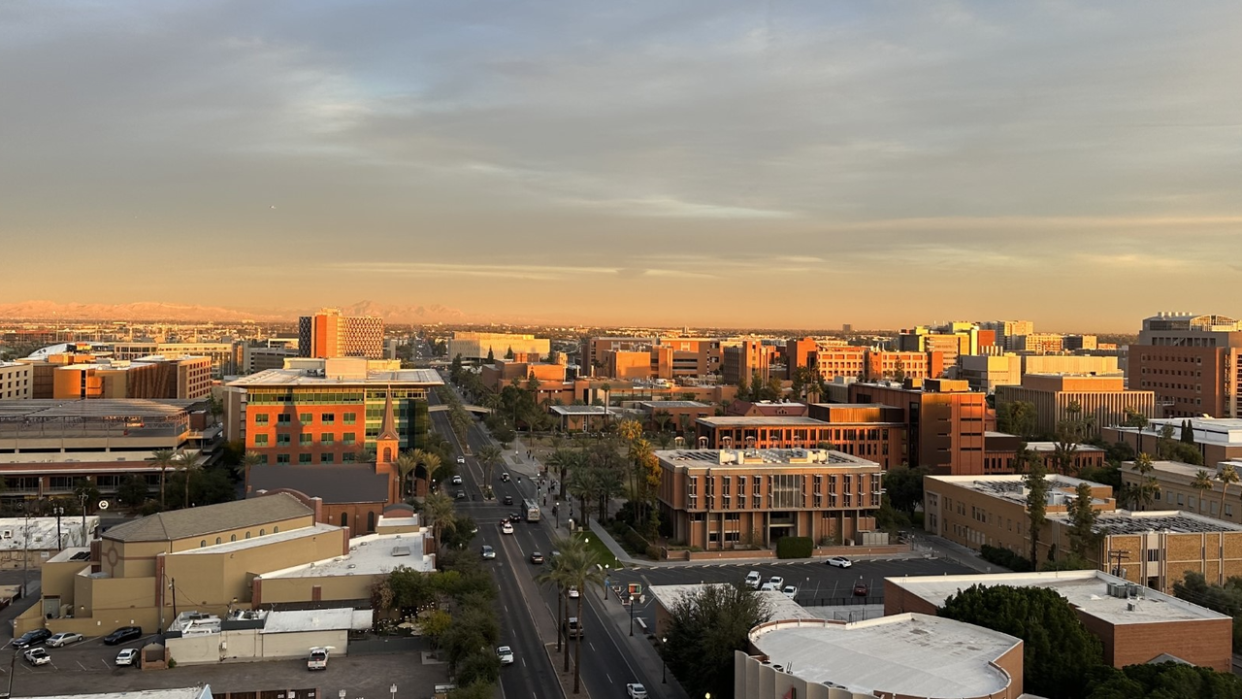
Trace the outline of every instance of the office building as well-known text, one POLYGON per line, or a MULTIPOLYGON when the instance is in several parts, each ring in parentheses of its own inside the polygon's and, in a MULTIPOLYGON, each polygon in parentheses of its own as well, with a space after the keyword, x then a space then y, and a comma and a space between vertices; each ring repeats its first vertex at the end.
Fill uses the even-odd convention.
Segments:
POLYGON ((27 400, 33 398, 33 387, 34 383, 32 367, 28 364, 22 363, 0 361, 0 400, 27 400))
POLYGON ((1121 669, 1129 665, 1170 661, 1182 662, 1230 673, 1232 658, 1232 618, 1105 572, 1080 570, 1069 571, 975 575, 896 577, 884 579, 885 615, 920 614, 937 615, 949 597, 972 586, 1036 587, 1053 590, 1068 602, 1088 631, 1102 641, 1105 663, 1121 669))
POLYGON ((980 328, 993 331, 996 343, 1002 347, 1006 345, 1007 338, 1023 335, 1030 335, 1035 334, 1034 323, 1030 321, 1014 320, 1002 320, 1000 321, 986 321, 979 323, 980 328))
POLYGON ((955 378, 968 381, 973 389, 992 394, 998 386, 1020 385, 1025 374, 1120 375, 1117 357, 1108 356, 1011 354, 985 355, 960 357, 955 378))
POLYGON ((755 449, 681 449, 656 452, 662 474, 657 496, 662 520, 670 522, 674 533, 671 539, 707 550, 727 550, 746 545, 769 546, 783 536, 806 536, 818 543, 852 541, 875 529, 875 512, 880 506, 882 469, 878 463, 838 452, 818 449, 803 450, 755 449))
POLYGON ((1130 389, 1154 391, 1160 417, 1199 417, 1205 415, 1213 417, 1242 418, 1242 394, 1238 391, 1242 380, 1242 322, 1223 316, 1180 313, 1163 313, 1145 319, 1137 342, 1129 346, 1127 368, 1130 389))
POLYGON ((1004 410, 1008 404, 1021 401, 1033 404, 1036 412, 1035 430, 1037 434, 1052 435, 1056 433, 1059 424, 1068 417, 1074 417, 1070 409, 1076 406, 1081 412, 1076 416, 1087 420, 1088 436, 1097 436, 1102 426, 1119 424, 1125 420, 1128 410, 1150 417, 1155 409, 1155 394, 1149 390, 1127 390, 1122 376, 1103 376, 1028 374, 1023 377, 1021 386, 1001 386, 996 388, 995 399, 997 410, 1004 410))
POLYGON ((767 383, 772 376, 771 369, 777 349, 758 340, 744 340, 735 345, 723 348, 722 375, 722 382, 736 386, 744 381, 748 385, 755 382, 767 383))
POLYGON ((695 446, 711 449, 745 448, 750 449, 831 449, 877 462, 884 470, 902 463, 902 438, 904 427, 900 422, 882 422, 882 412, 896 410, 882 406, 835 406, 832 415, 838 422, 796 416, 774 417, 745 417, 735 416, 705 417, 698 419, 695 446))
POLYGON ((1049 333, 1031 334, 1010 336, 1006 338, 1004 348, 1009 351, 1018 352, 1026 352, 1036 354, 1055 354, 1064 351, 1064 335, 1049 333))
POLYGON ((878 404, 895 407, 900 411, 900 421, 904 426, 906 444, 905 451, 909 467, 926 466, 934 473, 967 475, 985 473, 984 442, 988 413, 985 393, 970 391, 967 382, 942 379, 917 380, 909 379, 903 384, 887 383, 855 383, 849 386, 849 403, 878 404))
POLYGON ((1203 457, 1202 462, 1209 465, 1242 458, 1242 419, 1201 417, 1197 418, 1159 418, 1150 420, 1144 428, 1128 427, 1115 424, 1102 428, 1102 438, 1109 443, 1123 442, 1131 446, 1136 453, 1158 454, 1160 441, 1164 432, 1172 428, 1172 439, 1181 440, 1183 425, 1190 427, 1193 443, 1203 457))
POLYGON ((954 322, 937 327, 918 326, 912 329, 904 330, 897 336, 896 347, 899 351, 928 353, 935 352, 942 354, 945 369, 957 365, 958 356, 980 354, 979 326, 972 323, 954 322))
POLYGON ((322 309, 314 315, 300 317, 298 345, 300 357, 316 358, 359 357, 370 359, 384 359, 384 324, 382 319, 369 316, 343 316, 338 309, 322 309))
MULTIPOLYGON (((1125 570, 1124 577, 1169 594, 1186 572, 1201 572, 1209 582, 1223 583, 1226 578, 1242 574, 1242 525, 1178 510, 1130 511, 1118 508, 1111 486, 1083 481, 1060 475, 1048 476, 1047 517, 1039 538, 1039 560, 1062 560, 1072 551, 1071 520, 1067 510, 1079 482, 1090 485, 1098 520, 1094 530, 1099 540, 1088 546, 1086 559, 1093 568, 1115 572, 1125 570)), ((983 545, 1004 548, 1024 557, 1030 557, 1030 532, 1027 506, 1028 490, 1021 475, 998 475, 990 476, 928 476, 924 482, 925 528, 930 532, 978 551, 983 545)))
POLYGON ((190 357, 168 358, 161 356, 147 356, 132 360, 115 360, 105 359, 92 363, 77 363, 56 367, 52 374, 52 399, 198 399, 207 397, 212 392, 211 361, 206 357, 190 357))
POLYGON ((243 349, 243 357, 241 370, 243 374, 250 374, 271 369, 278 369, 283 368, 286 359, 300 357, 299 350, 295 347, 283 347, 251 346, 247 345, 243 349))
POLYGON ((468 361, 485 359, 490 355, 495 359, 507 358, 512 354, 521 354, 540 357, 547 357, 550 351, 550 341, 530 334, 517 334, 456 331, 447 344, 447 356, 450 360, 460 355, 463 360, 468 361))
MULTIPOLYGON (((1239 486, 1233 485, 1226 493, 1222 482, 1216 479, 1220 469, 1228 464, 1242 474, 1242 460, 1222 462, 1206 466, 1198 466, 1172 461, 1152 461, 1153 469, 1147 477, 1154 478, 1158 488, 1153 508, 1175 509, 1242 525, 1242 507, 1238 502, 1239 486), (1197 477, 1200 472, 1208 473, 1210 488, 1203 490, 1195 487, 1197 477)), ((1130 486, 1139 484, 1142 477, 1133 468, 1133 462, 1126 462, 1121 470, 1123 484, 1130 486)))

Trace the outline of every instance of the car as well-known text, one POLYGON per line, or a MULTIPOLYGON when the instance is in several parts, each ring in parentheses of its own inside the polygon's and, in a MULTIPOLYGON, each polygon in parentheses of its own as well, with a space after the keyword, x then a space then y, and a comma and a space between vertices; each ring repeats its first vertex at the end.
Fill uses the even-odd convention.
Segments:
POLYGON ((567 594, 568 598, 572 599, 576 599, 580 597, 580 593, 576 586, 572 586, 568 589, 567 594))
POLYGON ((457 490, 454 496, 456 500, 461 500, 466 499, 467 496, 464 490, 457 490))
POLYGON ((512 524, 507 521, 503 521, 501 525, 501 534, 514 534, 514 528, 512 524))
POLYGON ((107 645, 115 645, 140 638, 143 635, 141 627, 133 626, 125 626, 117 629, 103 638, 103 643, 107 645))
POLYGON ((584 635, 584 630, 582 625, 579 621, 578 617, 574 617, 570 616, 565 623, 567 638, 577 638, 584 635))
POLYGON ((36 629, 27 632, 13 641, 14 648, 22 649, 37 645, 41 645, 52 636, 52 632, 46 629, 36 629))
POLYGON ((762 577, 758 571, 750 571, 745 578, 744 584, 751 589, 759 589, 762 584, 762 577))
POLYGON ((538 551, 533 551, 530 555, 530 562, 533 564, 544 564, 544 557, 542 553, 538 551))
POLYGON ((464 456, 458 456, 456 459, 456 463, 459 464, 465 464, 466 462, 464 456))
POLYGON ((859 597, 866 597, 869 593, 869 589, 866 583, 859 581, 853 587, 853 595, 859 597))
POLYGON ((132 666, 136 664, 138 660, 138 649, 128 648, 120 651, 113 662, 117 666, 132 666))
POLYGON ((798 586, 789 585, 784 587, 781 591, 787 598, 791 599, 795 599, 797 595, 798 591, 798 586))
POLYGON ((784 586, 783 577, 775 575, 769 578, 768 583, 770 584, 778 590, 784 586))
POLYGON ((513 497, 510 495, 505 495, 503 499, 504 505, 511 506, 513 503, 513 497))
POLYGON ((521 513, 516 512, 509 515, 509 521, 515 524, 522 521, 523 517, 521 513))
POLYGON ((497 648, 497 655, 501 664, 506 665, 514 663, 515 659, 513 651, 509 646, 501 646, 497 648))
POLYGON ((481 548, 481 554, 483 559, 487 560, 496 559, 496 553, 493 547, 489 545, 483 545, 481 548))
POLYGON ((49 637, 46 642, 47 647, 62 647, 74 643, 80 642, 84 640, 84 636, 78 633, 68 632, 61 632, 49 637))
POLYGON ((851 560, 843 556, 834 556, 826 559, 826 564, 830 566, 842 568, 849 568, 853 565, 851 560))
POLYGON ((25 660, 31 665, 38 666, 51 663, 51 657, 44 648, 32 648, 25 651, 24 656, 25 660))
POLYGON ((639 683, 630 683, 626 685, 627 696, 631 699, 647 699, 648 694, 643 684, 639 683))
POLYGON ((780 590, 779 587, 770 582, 765 582, 759 589, 766 592, 771 591, 775 592, 780 590))
POLYGON ((451 480, 452 485, 463 485, 463 480, 460 475, 455 475, 451 480))
POLYGON ((510 474, 507 472, 503 472, 500 476, 502 482, 509 482, 511 478, 510 474))
POLYGON ((307 662, 307 669, 313 671, 326 670, 329 659, 329 647, 315 647, 310 649, 307 662))

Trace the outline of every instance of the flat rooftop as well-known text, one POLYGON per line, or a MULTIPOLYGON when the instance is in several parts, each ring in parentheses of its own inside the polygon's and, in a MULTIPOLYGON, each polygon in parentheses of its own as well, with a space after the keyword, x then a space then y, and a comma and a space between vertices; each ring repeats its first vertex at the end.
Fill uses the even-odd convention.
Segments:
POLYGON ((264 579, 283 578, 305 578, 362 575, 374 575, 389 572, 400 567, 422 572, 431 572, 434 568, 434 555, 425 554, 422 533, 374 534, 350 539, 350 554, 326 559, 271 572, 258 576, 264 579))
POLYGON ((231 381, 228 385, 236 387, 354 385, 380 385, 384 384, 403 385, 443 385, 443 380, 435 370, 427 369, 406 369, 394 371, 367 371, 365 378, 352 376, 348 377, 322 376, 309 370, 293 369, 268 369, 263 371, 231 381))
MULTIPOLYGON (((1188 420, 1196 443, 1236 447, 1242 447, 1242 419, 1234 418, 1201 418, 1160 418, 1152 419, 1147 427, 1140 431, 1144 435, 1159 436, 1160 429, 1165 425, 1173 426, 1176 430, 1175 440, 1179 434, 1183 423, 1188 420)), ((1109 426, 1122 432, 1136 433, 1140 432, 1139 428, 1122 426, 1109 426)))
POLYGON ((712 408, 710 405, 696 401, 643 401, 638 404, 651 410, 672 409, 677 409, 712 408))
POLYGON ((332 630, 348 630, 353 628, 353 608, 334 608, 330 609, 283 611, 273 611, 268 613, 263 627, 260 633, 264 634, 332 630))
MULTIPOLYGON (((927 476, 928 480, 948 483, 999 499, 1026 506, 1028 491, 1023 475, 1005 474, 989 476, 927 476)), ((1048 488, 1046 503, 1051 506, 1064 506, 1075 498, 1074 491, 1080 483, 1086 483, 1094 487, 1106 487, 1092 482, 1056 474, 1049 474, 1047 478, 1048 488)), ((1093 498, 1095 504, 1106 504, 1105 500, 1093 498)))
MULTIPOLYGON (((1053 453, 1056 449, 1056 442, 1026 442, 1027 449, 1037 453, 1053 453)), ((1074 446, 1074 452, 1095 452, 1104 453, 1104 449, 1088 444, 1078 444, 1074 446)))
MULTIPOLYGON (((769 619, 777 620, 816 619, 815 615, 779 591, 761 591, 757 593, 766 605, 769 613, 769 619)), ((671 610, 687 595, 694 593, 709 585, 699 584, 680 584, 676 585, 652 585, 647 589, 666 610, 671 610)), ((719 586, 727 583, 714 583, 719 586)))
POLYGON ((832 427, 831 423, 803 416, 713 416, 697 418, 697 422, 708 426, 725 427, 832 427))
MULTIPOLYGON (((1155 532, 1174 533, 1197 533, 1242 532, 1242 525, 1214 518, 1201 516, 1193 513, 1171 510, 1138 512, 1125 510, 1118 510, 1114 512, 1100 512, 1094 532, 1108 534, 1130 534, 1155 532)), ((1061 516, 1055 514, 1051 518, 1061 516)))
POLYGON ((62 695, 42 695, 41 699, 211 699, 212 695, 210 688, 206 685, 199 686, 163 689, 127 690, 112 692, 62 695))
POLYGON ((622 414, 623 411, 617 408, 591 405, 564 405, 560 406, 551 406, 551 410, 558 415, 567 415, 571 416, 584 415, 603 415, 607 414, 616 415, 622 414))
POLYGON ((192 406, 202 403, 207 399, 191 400, 113 399, 70 400, 65 399, 0 400, 0 420, 50 418, 150 418, 171 417, 184 413, 192 406))
POLYGON ((987 696, 1009 687, 1013 679, 991 663, 1022 642, 1017 638, 985 628, 940 617, 916 614, 902 614, 846 624, 823 620, 800 620, 761 625, 750 632, 751 643, 774 664, 782 665, 788 673, 809 682, 838 685, 860 694, 880 693, 924 697, 987 696))
POLYGON ((891 583, 941 608, 948 597, 977 584, 986 586, 1041 587, 1054 590, 1082 612, 1114 625, 1230 618, 1224 615, 1152 589, 1140 586, 1141 596, 1132 599, 1109 596, 1108 583, 1125 584, 1124 579, 1099 571, 1083 570, 1050 572, 887 578, 886 584, 891 583), (1134 610, 1128 607, 1134 602, 1134 610))
POLYGON ((791 465, 795 466, 880 467, 876 462, 835 450, 819 449, 739 449, 687 449, 659 450, 655 452, 657 458, 675 467, 754 468, 769 466, 791 465))

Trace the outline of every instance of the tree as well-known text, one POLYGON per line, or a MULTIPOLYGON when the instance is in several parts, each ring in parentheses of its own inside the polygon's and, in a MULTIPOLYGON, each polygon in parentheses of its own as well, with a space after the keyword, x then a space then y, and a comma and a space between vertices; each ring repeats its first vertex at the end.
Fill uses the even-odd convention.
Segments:
POLYGON ((485 492, 491 493, 492 476, 495 466, 502 462, 503 456, 500 448, 493 444, 489 444, 480 448, 477 454, 477 457, 484 470, 484 486, 485 492))
POLYGON ((909 515, 913 515, 917 507, 922 505, 924 497, 924 478, 931 471, 927 467, 907 468, 909 467, 891 469, 883 475, 883 486, 893 508, 909 515))
MULTIPOLYGON (((566 592, 573 584, 565 556, 570 555, 577 555, 579 549, 585 546, 580 539, 570 537, 558 537, 552 541, 552 548, 561 554, 553 557, 546 569, 534 579, 541 585, 552 586, 557 592, 557 650, 563 653, 566 672, 569 668, 568 651, 568 640, 565 634, 565 625, 564 618, 567 614, 568 597, 566 592)), ((580 587, 579 594, 583 593, 580 587)))
POLYGON ((507 350, 505 355, 505 359, 509 360, 513 360, 515 357, 515 353, 510 345, 507 350))
POLYGON ((1240 479, 1235 466, 1231 463, 1226 463, 1219 468, 1215 479, 1222 483, 1222 491, 1220 501, 1220 516, 1223 520, 1225 516, 1224 507, 1224 502, 1228 490, 1230 486, 1238 483, 1240 479))
POLYGON ((1074 465, 1079 445, 1086 439, 1092 422, 1091 416, 1084 416, 1080 402, 1074 401, 1065 408, 1065 416, 1057 425, 1054 447, 1054 459, 1058 472, 1064 475, 1070 475, 1076 471, 1074 465))
POLYGON ((101 494, 94 482, 85 478, 80 478, 75 480, 74 485, 74 500, 79 503, 85 503, 85 510, 87 514, 93 513, 101 499, 101 494))
POLYGON ((125 478, 118 487, 116 496, 119 503, 132 511, 141 507, 147 500, 149 496, 149 490, 145 479, 137 475, 130 475, 125 478))
POLYGON ((170 449, 161 449, 153 452, 152 465, 159 469, 160 479, 160 509, 166 508, 165 488, 166 482, 166 474, 168 470, 174 468, 176 464, 176 452, 170 449))
POLYGON ((1096 670, 1087 688, 1089 692, 1086 699, 1162 699, 1183 698, 1242 699, 1242 679, 1229 673, 1218 672, 1206 667, 1196 667, 1180 663, 1166 662, 1158 664, 1139 664, 1127 666, 1119 670, 1111 667, 1101 667, 1096 670))
POLYGON ((435 452, 420 450, 415 450, 415 459, 423 468, 426 474, 427 492, 430 493, 434 486, 434 479, 436 472, 440 470, 444 463, 442 456, 435 452))
POLYGON ((1073 553, 1080 559, 1087 560, 1090 554, 1095 554, 1098 559, 1098 544, 1100 537, 1095 531, 1095 526, 1098 520, 1098 514, 1093 505, 1093 498, 1090 484, 1081 481, 1076 488, 1076 497, 1069 505, 1067 509, 1071 522, 1069 529, 1073 553))
POLYGON ((771 611, 756 591, 736 585, 714 584, 703 586, 681 597, 670 612, 666 644, 662 647, 668 667, 684 687, 694 687, 696 696, 708 692, 717 699, 731 699, 734 695, 734 651, 748 649, 749 632, 754 627, 768 620, 771 611))
POLYGON ((257 452, 251 451, 244 454, 238 467, 239 471, 237 474, 243 481, 248 483, 248 477, 251 470, 253 468, 267 463, 267 457, 257 452))
POLYGON ((751 400, 751 395, 748 380, 746 376, 742 374, 739 378, 737 386, 736 399, 740 401, 747 401, 751 400))
POLYGON ((1156 479, 1151 475, 1154 469, 1151 457, 1145 453, 1138 453, 1132 465, 1132 469, 1138 473, 1139 480, 1137 484, 1130 486, 1124 496, 1133 507, 1144 510, 1153 503, 1158 487, 1156 479))
POLYGON ((1041 461, 1037 460, 1032 462, 1032 467, 1025 477, 1025 483, 1028 490, 1026 505, 1028 513, 1031 544, 1031 554, 1030 559, 1034 565, 1039 560, 1038 553, 1039 538, 1046 519, 1047 496, 1049 488, 1044 467, 1041 461))
POLYGON ((184 507, 189 507, 191 502, 190 497, 190 488, 193 470, 194 471, 202 468, 198 461, 200 454, 199 450, 189 449, 185 449, 178 452, 176 459, 176 464, 178 468, 182 473, 185 481, 185 492, 184 507))
POLYGON ((1085 682, 1089 672, 1104 661, 1100 641, 1088 632, 1069 603, 1055 591, 1047 588, 975 585, 946 599, 939 616, 978 625, 1020 638, 1024 641, 1024 668, 1025 690, 1038 695, 1070 699, 1085 697, 1085 682))
POLYGON ((419 463, 415 452, 420 450, 408 450, 399 454, 394 462, 399 476, 398 491, 401 497, 412 494, 407 484, 409 477, 416 469, 419 463))
POLYGON ((1199 506, 1200 513, 1205 509, 1203 503, 1205 499, 1205 494, 1213 489, 1213 481, 1211 476, 1205 469, 1199 469, 1196 473, 1192 482, 1191 486, 1199 492, 1199 506))
POLYGON ((495 359, 493 350, 491 346, 489 346, 488 353, 485 361, 489 364, 495 364, 495 359))
MULTIPOLYGON (((595 584, 603 585, 603 568, 598 556, 594 551, 584 545, 561 551, 559 558, 565 559, 560 564, 567 581, 579 591, 577 599, 577 617, 580 621, 584 618, 582 614, 583 597, 589 588, 595 584)), ((573 693, 580 694, 581 682, 580 678, 582 633, 578 633, 575 639, 574 684, 573 693)))
POLYGON ((1191 445, 1195 445, 1194 432, 1189 420, 1184 420, 1181 427, 1181 432, 1180 441, 1185 444, 1191 445))
POLYGON ((443 529, 454 526, 454 507, 453 502, 446 494, 436 491, 428 493, 424 499, 423 512, 430 521, 429 525, 433 531, 433 535, 439 542, 443 529))
POLYGON ((1028 441, 1033 435, 1036 422, 1036 409, 1033 403, 1026 401, 1014 401, 1003 404, 998 411, 998 427, 1000 431, 1016 435, 1028 441))

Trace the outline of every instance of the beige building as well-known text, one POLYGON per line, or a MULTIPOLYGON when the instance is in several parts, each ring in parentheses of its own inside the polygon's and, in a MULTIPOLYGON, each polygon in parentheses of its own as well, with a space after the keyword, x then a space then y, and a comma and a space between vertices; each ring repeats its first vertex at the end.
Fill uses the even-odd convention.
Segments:
POLYGON ((1123 376, 1109 376, 1028 374, 1023 377, 1021 386, 1000 386, 995 390, 996 406, 998 410, 1010 403, 1022 401, 1034 404, 1036 411, 1035 432, 1043 434, 1054 434, 1059 423, 1067 417, 1067 409, 1074 403, 1081 407, 1082 417, 1090 419, 1089 430, 1092 436, 1098 435, 1101 427, 1121 423, 1130 409, 1152 418, 1155 410, 1155 395, 1150 391, 1125 389, 1123 376))
POLYGON ((447 355, 450 360, 459 355, 465 360, 484 359, 491 353, 495 359, 505 358, 509 352, 546 358, 550 351, 550 341, 545 338, 537 338, 531 334, 516 334, 457 331, 447 343, 447 355))
POLYGON ((970 699, 1019 699, 1023 694, 1023 643, 1019 638, 970 624, 926 614, 901 614, 850 623, 818 619, 775 619, 755 627, 749 633, 749 652, 735 651, 735 696, 751 699, 852 699, 939 697, 970 699))
POLYGON ((1159 418, 1151 420, 1143 429, 1116 425, 1102 429, 1102 436, 1108 443, 1123 442, 1131 446, 1138 453, 1157 454, 1162 432, 1166 426, 1174 429, 1173 438, 1180 439, 1183 425, 1188 423, 1193 434, 1193 443, 1203 457, 1203 463, 1212 464, 1235 459, 1242 459, 1242 419, 1228 418, 1194 417, 1190 418, 1159 418))
POLYGON ((225 617, 188 612, 180 614, 165 633, 164 642, 170 657, 179 665, 209 664, 299 658, 305 659, 310 648, 330 647, 334 656, 347 655, 350 630, 366 631, 372 628, 372 611, 341 608, 285 611, 253 610, 234 610, 225 617))
POLYGON ((26 400, 33 398, 33 369, 28 363, 0 362, 0 400, 26 400))
POLYGON ((974 390, 993 393, 998 386, 1019 386, 1025 374, 1120 375, 1117 358, 1111 357, 1050 354, 1043 355, 1017 354, 1009 353, 998 355, 976 355, 959 357, 956 378, 968 381, 974 390))
MULTIPOLYGON (((1229 463, 1242 474, 1242 460, 1221 462, 1215 466, 1198 466, 1170 461, 1153 461, 1151 477, 1155 478, 1159 487, 1156 500, 1152 507, 1159 509, 1176 509, 1234 523, 1242 524, 1242 509, 1236 499, 1241 488, 1236 485, 1230 487, 1228 493, 1224 492, 1223 484, 1215 478, 1221 467, 1229 463), (1199 471, 1209 474, 1211 489, 1199 490, 1193 486, 1199 471)), ((1125 462, 1121 471, 1124 485, 1138 485, 1141 476, 1133 469, 1133 462, 1125 462)))
POLYGON ((1054 590, 1072 606, 1087 629, 1102 641, 1105 662, 1115 667, 1159 661, 1165 656, 1222 672, 1231 671, 1232 621, 1230 617, 1103 572, 1085 570, 1031 573, 1006 573, 986 575, 922 576, 884 579, 885 614, 938 614, 947 598, 972 585, 1046 588, 1054 590))
MULTIPOLYGON (((1125 578, 1168 593, 1187 571, 1201 572, 1210 582, 1223 582, 1225 578, 1242 574, 1242 526, 1186 512, 1167 510, 1137 512, 1119 509, 1110 486, 1088 482, 1093 492, 1093 506, 1100 515, 1095 530, 1100 540, 1087 551, 1087 560, 1095 569, 1123 572, 1125 578)), ((930 532, 978 551, 983 545, 1004 548, 1027 558, 1030 554, 1030 531, 1026 500, 1028 491, 1021 475, 986 476, 927 476, 924 486, 925 528, 930 532)), ((1049 477, 1049 490, 1046 502, 1047 518, 1039 536, 1039 561, 1064 559, 1073 550, 1068 509, 1080 480, 1059 475, 1049 477)))

